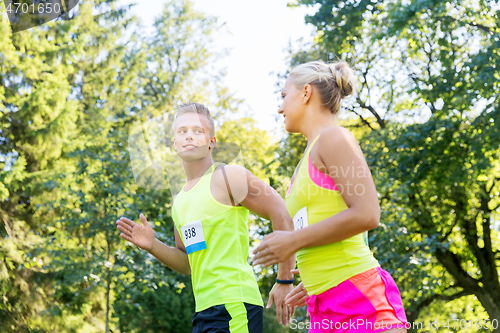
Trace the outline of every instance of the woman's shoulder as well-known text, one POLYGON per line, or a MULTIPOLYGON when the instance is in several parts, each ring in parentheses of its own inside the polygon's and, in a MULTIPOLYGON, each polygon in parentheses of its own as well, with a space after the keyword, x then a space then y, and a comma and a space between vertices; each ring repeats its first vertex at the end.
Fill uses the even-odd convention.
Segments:
POLYGON ((326 149, 330 149, 333 147, 336 149, 340 149, 343 147, 347 147, 353 144, 353 143, 357 144, 357 140, 354 136, 348 129, 341 126, 335 125, 336 126, 331 126, 323 130, 320 134, 318 140, 318 144, 321 148, 326 149))

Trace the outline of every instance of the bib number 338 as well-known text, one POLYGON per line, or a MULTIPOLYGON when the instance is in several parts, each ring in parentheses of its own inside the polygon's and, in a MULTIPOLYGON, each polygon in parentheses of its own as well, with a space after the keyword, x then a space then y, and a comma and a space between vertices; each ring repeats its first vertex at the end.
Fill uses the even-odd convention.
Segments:
POLYGON ((197 220, 197 221, 187 224, 181 228, 181 232, 186 250, 187 255, 188 254, 208 248, 207 247, 204 236, 203 231, 201 220, 197 220))

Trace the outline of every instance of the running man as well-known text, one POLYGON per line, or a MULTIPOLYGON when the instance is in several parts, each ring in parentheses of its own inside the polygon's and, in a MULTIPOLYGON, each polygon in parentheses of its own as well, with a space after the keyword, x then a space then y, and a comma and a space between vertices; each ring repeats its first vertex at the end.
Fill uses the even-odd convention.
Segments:
MULTIPOLYGON (((165 265, 181 273, 191 275, 196 307, 192 322, 193 333, 216 332, 259 333, 263 331, 263 303, 252 267, 248 264, 249 244, 248 220, 250 211, 265 219, 272 220, 273 230, 293 231, 293 223, 283 200, 274 189, 257 178, 248 170, 239 166, 213 163, 211 150, 215 147, 214 122, 207 107, 197 103, 182 104, 177 110, 174 125, 174 145, 178 155, 182 160, 188 181, 173 201, 172 208, 176 246, 172 248, 156 239, 154 232, 144 215, 140 214, 142 226, 123 216, 117 222, 122 238, 149 252, 165 265)), ((292 309, 284 304, 284 299, 293 288, 293 276, 289 270, 294 269, 295 255, 279 265, 277 283, 272 287, 267 308, 276 302, 278 322, 288 324, 292 309)))

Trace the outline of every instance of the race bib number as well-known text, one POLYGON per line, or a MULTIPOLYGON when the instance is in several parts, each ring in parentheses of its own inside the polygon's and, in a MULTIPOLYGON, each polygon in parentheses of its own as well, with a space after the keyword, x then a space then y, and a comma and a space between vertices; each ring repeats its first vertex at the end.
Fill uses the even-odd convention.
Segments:
POLYGON ((306 227, 310 224, 308 224, 307 211, 307 207, 305 206, 297 212, 293 218, 294 226, 295 230, 298 230, 306 227))
POLYGON ((181 231, 187 255, 188 254, 202 250, 207 248, 204 236, 203 231, 201 220, 193 222, 185 225, 186 226, 181 227, 181 231))

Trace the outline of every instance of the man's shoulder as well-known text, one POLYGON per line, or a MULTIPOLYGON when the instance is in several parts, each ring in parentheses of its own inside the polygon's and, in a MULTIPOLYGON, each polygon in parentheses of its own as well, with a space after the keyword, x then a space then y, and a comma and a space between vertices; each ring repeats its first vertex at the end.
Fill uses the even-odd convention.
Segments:
POLYGON ((219 183, 225 186, 226 181, 231 185, 236 184, 243 182, 247 183, 246 182, 247 173, 250 172, 245 168, 238 165, 230 165, 220 164, 214 171, 212 179, 219 184, 219 183))
POLYGON ((237 165, 222 165, 216 169, 212 178, 212 185, 216 187, 220 192, 230 192, 232 197, 236 202, 241 203, 246 197, 248 193, 249 182, 248 181, 251 174, 247 169, 241 166, 237 165))

